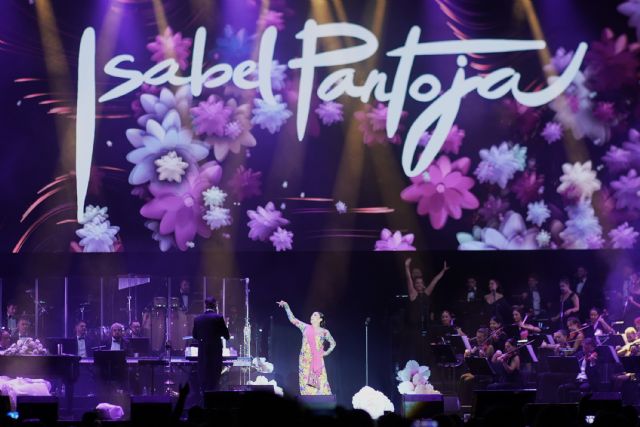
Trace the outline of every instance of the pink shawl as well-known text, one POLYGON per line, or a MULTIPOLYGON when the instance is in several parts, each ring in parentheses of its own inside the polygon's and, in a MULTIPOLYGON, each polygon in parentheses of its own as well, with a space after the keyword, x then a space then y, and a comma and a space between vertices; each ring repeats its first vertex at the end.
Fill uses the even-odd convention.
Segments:
POLYGON ((317 388, 319 387, 319 380, 322 373, 323 365, 323 356, 321 351, 317 348, 317 344, 315 338, 315 328, 311 325, 307 325, 304 330, 304 335, 309 345, 312 357, 311 365, 309 373, 308 381, 307 381, 310 386, 317 388))

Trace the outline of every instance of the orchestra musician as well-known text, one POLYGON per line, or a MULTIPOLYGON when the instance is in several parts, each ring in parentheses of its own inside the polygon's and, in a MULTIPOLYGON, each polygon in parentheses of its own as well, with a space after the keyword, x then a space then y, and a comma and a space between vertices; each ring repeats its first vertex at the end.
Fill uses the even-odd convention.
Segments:
POLYGON ((554 343, 552 344, 546 342, 542 342, 540 348, 548 348, 553 350, 554 356, 559 356, 563 355, 569 351, 572 350, 568 342, 568 333, 565 329, 561 329, 554 332, 553 337, 554 343))
POLYGON ((503 322, 499 317, 493 316, 489 322, 489 328, 490 332, 489 339, 491 344, 495 350, 504 350, 504 343, 508 337, 504 331, 503 322))
POLYGON ((516 308, 512 312, 512 316, 514 323, 513 325, 517 328, 517 332, 518 336, 515 338, 519 339, 526 340, 530 333, 539 333, 542 331, 539 327, 526 323, 527 316, 523 317, 523 313, 520 309, 516 308))
POLYGON ((520 373, 520 367, 521 363, 519 354, 519 350, 514 339, 510 338, 505 341, 504 352, 497 350, 492 357, 492 362, 500 368, 501 373, 499 381, 488 386, 489 389, 502 389, 515 388, 521 385, 522 381, 520 373))
POLYGON ((0 351, 4 351, 8 349, 11 345, 11 335, 9 330, 4 328, 3 328, 1 329, 0 330, 0 351))
POLYGON ((144 336, 140 321, 135 320, 134 319, 129 326, 128 334, 128 338, 143 338, 144 336))
MULTIPOLYGON (((493 379, 490 377, 478 377, 467 371, 460 377, 459 384, 459 397, 461 404, 466 405, 471 404, 474 389, 486 387, 493 379)), ((471 339, 477 344, 469 350, 465 350, 464 358, 475 357, 482 357, 491 360, 494 354, 494 348, 490 340, 490 331, 486 328, 479 328, 476 332, 475 337, 471 339)))
POLYGON ((585 338, 583 333, 581 330, 581 325, 578 318, 572 316, 568 318, 566 323, 569 334, 569 338, 568 343, 570 348, 567 352, 567 355, 572 355, 579 351, 581 347, 582 343, 585 338))
POLYGON ((18 305, 12 302, 9 302, 6 306, 6 322, 4 326, 8 330, 11 335, 13 335, 17 329, 18 319, 18 305))
POLYGON ((569 399, 570 393, 576 391, 583 393, 588 393, 593 389, 598 378, 597 363, 598 356, 595 350, 596 345, 593 338, 584 338, 581 347, 581 352, 578 353, 580 365, 580 371, 574 381, 561 385, 558 389, 559 401, 566 404, 574 399, 569 399))
POLYGON ((599 311, 597 307, 592 307, 589 312, 589 327, 585 329, 586 336, 601 336, 601 335, 614 333, 613 329, 604 319, 604 314, 599 311))
POLYGON ((110 337, 103 343, 101 347, 106 350, 119 351, 125 351, 125 355, 129 355, 129 349, 128 340, 124 336, 124 326, 120 323, 116 322, 111 325, 110 330, 110 337))
POLYGON ((31 332, 30 330, 31 326, 31 322, 29 318, 25 316, 19 318, 17 325, 17 328, 12 336, 12 342, 16 342, 20 339, 27 338, 31 338, 31 332))
POLYGON ((626 357, 638 355, 640 352, 640 340, 637 339, 637 332, 635 328, 631 327, 627 327, 624 332, 623 337, 624 342, 625 340, 625 345, 616 347, 617 355, 626 357))
POLYGON ((85 321, 81 320, 76 323, 75 328, 75 345, 73 349, 72 353, 83 358, 90 357, 93 352, 93 348, 97 345, 94 341, 87 336, 87 325, 85 321))

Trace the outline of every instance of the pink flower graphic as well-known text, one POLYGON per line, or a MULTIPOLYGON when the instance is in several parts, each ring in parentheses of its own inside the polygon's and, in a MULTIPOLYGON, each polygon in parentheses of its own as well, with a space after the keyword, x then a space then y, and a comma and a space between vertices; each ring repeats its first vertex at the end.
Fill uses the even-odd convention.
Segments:
POLYGON ((447 156, 440 156, 427 170, 426 174, 412 178, 412 184, 401 192, 401 198, 406 201, 418 203, 417 211, 419 215, 429 215, 431 224, 435 230, 443 228, 449 217, 460 219, 462 215, 462 209, 475 209, 479 207, 479 201, 469 190, 474 186, 475 180, 465 175, 470 168, 470 159, 465 157, 459 159, 451 163, 447 156))
POLYGON ((404 235, 399 231, 391 232, 391 230, 385 228, 381 231, 380 238, 375 244, 375 251, 415 251, 416 249, 412 244, 414 240, 414 234, 408 234, 404 235))
POLYGON ((175 59, 181 69, 186 70, 188 65, 187 60, 190 54, 190 48, 192 44, 192 39, 188 38, 183 38, 180 32, 174 34, 171 28, 167 27, 162 35, 157 35, 154 41, 147 44, 147 48, 152 54, 151 59, 156 62, 160 62, 166 59, 171 58, 175 59))

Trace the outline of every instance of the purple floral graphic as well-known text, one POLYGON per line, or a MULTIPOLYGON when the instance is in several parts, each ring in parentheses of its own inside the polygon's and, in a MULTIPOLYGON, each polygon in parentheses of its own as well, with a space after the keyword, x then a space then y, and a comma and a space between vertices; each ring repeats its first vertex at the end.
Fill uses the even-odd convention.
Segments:
POLYGON ((498 229, 490 227, 482 229, 476 228, 472 234, 466 233, 458 233, 457 237, 459 244, 458 250, 526 250, 537 249, 538 245, 536 239, 538 232, 535 228, 527 229, 524 220, 521 215, 512 211, 506 213, 498 229))
POLYGON ((249 230, 249 238, 255 241, 255 240, 266 241, 269 237, 277 228, 289 224, 289 221, 283 217, 281 212, 275 208, 273 202, 268 202, 264 207, 258 206, 256 210, 247 210, 247 216, 251 219, 248 223, 249 230))
POLYGON ((293 238, 294 234, 288 230, 278 227, 269 238, 277 252, 281 251, 292 250, 293 238))
POLYGON ((251 168, 247 169, 243 166, 239 166, 234 175, 228 182, 229 191, 232 193, 237 200, 241 201, 248 198, 261 195, 261 177, 262 173, 260 171, 254 172, 251 168))
POLYGON ((203 218, 204 210, 202 193, 208 188, 219 182, 222 175, 222 168, 216 162, 210 162, 202 166, 199 173, 190 174, 180 185, 169 185, 161 183, 152 183, 149 187, 150 191, 154 198, 144 205, 140 211, 141 215, 147 218, 160 221, 158 232, 162 235, 173 234, 178 248, 184 251, 189 247, 189 243, 193 243, 197 234, 207 239, 212 233, 203 218))

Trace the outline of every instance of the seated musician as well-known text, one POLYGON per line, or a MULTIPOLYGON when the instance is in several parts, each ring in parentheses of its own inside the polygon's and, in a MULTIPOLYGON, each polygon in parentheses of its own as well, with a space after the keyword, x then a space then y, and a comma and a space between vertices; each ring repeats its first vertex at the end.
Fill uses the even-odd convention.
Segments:
POLYGON ((516 308, 512 311, 514 325, 517 329, 517 339, 527 340, 529 333, 540 333, 541 329, 533 325, 526 323, 526 317, 523 317, 523 313, 520 309, 516 308))
POLYGON ((11 345, 11 335, 9 330, 4 328, 3 328, 1 329, 0 330, 0 351, 3 351, 8 349, 11 345))
POLYGON ((585 331, 586 335, 591 336, 600 336, 606 334, 614 333, 613 328, 604 320, 603 315, 598 308, 592 307, 589 312, 589 327, 585 331))
MULTIPOLYGON (((490 377, 482 378, 478 378, 468 371, 460 377, 459 388, 459 397, 461 404, 467 405, 471 404, 473 392, 473 390, 489 383, 493 379, 490 377)), ((494 353, 494 349, 489 339, 489 330, 483 327, 478 329, 474 339, 476 343, 470 350, 466 350, 464 356, 465 358, 472 357, 481 357, 491 359, 494 353)))
POLYGON ((440 317, 441 323, 442 326, 446 327, 450 327, 454 329, 457 334, 462 336, 466 336, 466 335, 461 329, 458 325, 455 324, 455 318, 454 318, 452 313, 448 310, 443 310, 440 317))
POLYGON ((93 352, 93 348, 98 344, 95 341, 90 339, 87 335, 87 325, 85 321, 81 320, 76 323, 75 328, 75 343, 74 354, 83 358, 91 356, 93 352))
POLYGON ((117 323, 112 324, 110 329, 111 333, 111 337, 107 341, 103 343, 102 347, 106 350, 120 350, 125 351, 128 356, 129 350, 128 342, 124 336, 124 325, 117 323))
POLYGON ((625 345, 621 347, 619 345, 616 349, 618 355, 623 357, 634 356, 640 354, 640 340, 637 339, 637 333, 636 329, 632 327, 629 327, 625 329, 623 336, 623 340, 625 341, 625 345))
POLYGON ((499 381, 488 386, 489 389, 499 389, 516 388, 522 385, 522 381, 520 373, 520 367, 521 363, 519 354, 519 350, 514 339, 510 338, 505 343, 504 352, 497 350, 492 357, 492 362, 496 365, 501 372, 499 381))
POLYGON ((18 321, 17 328, 15 332, 12 337, 12 342, 16 342, 20 339, 27 338, 31 338, 31 330, 30 332, 31 324, 29 318, 25 317, 21 317, 18 321))
POLYGON ((572 401, 579 400, 580 396, 576 396, 578 399, 571 399, 571 392, 587 393, 594 389, 598 380, 597 359, 596 345, 593 338, 585 338, 582 342, 581 350, 578 354, 580 365, 580 371, 574 380, 568 383, 563 384, 558 388, 559 400, 562 403, 568 403, 572 401))
POLYGON ((571 349, 567 353, 567 355, 572 355, 579 351, 581 348, 582 343, 585 338, 583 332, 579 329, 581 329, 581 325, 578 318, 572 316, 567 319, 567 328, 569 332, 569 338, 568 342, 571 349))
POLYGON ((127 334, 129 338, 144 338, 144 336, 141 324, 139 321, 133 320, 129 326, 128 334, 127 334))
POLYGON ((494 349, 489 339, 489 333, 488 329, 484 328, 479 328, 476 332, 475 339, 476 345, 469 350, 465 350, 464 357, 485 357, 490 359, 494 353, 494 349))
POLYGON ((504 343, 508 337, 504 331, 503 323, 501 319, 497 316, 493 316, 490 320, 489 325, 490 332, 489 339, 491 344, 495 350, 504 350, 504 343))
POLYGON ((552 344, 545 342, 542 343, 540 348, 548 348, 553 350, 554 356, 558 356, 565 355, 571 348, 568 343, 568 331, 562 329, 554 332, 553 337, 554 343, 552 344))

